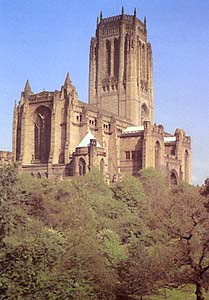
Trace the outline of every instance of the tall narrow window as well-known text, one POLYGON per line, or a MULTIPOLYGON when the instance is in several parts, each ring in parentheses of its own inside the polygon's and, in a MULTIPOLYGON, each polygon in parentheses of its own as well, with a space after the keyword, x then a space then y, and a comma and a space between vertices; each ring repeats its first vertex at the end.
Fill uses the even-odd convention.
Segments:
POLYGON ((155 144, 155 168, 158 169, 160 168, 160 144, 158 140, 155 144))
POLYGON ((136 151, 131 151, 132 156, 132 160, 136 160, 136 151))
POLYGON ((100 170, 103 174, 104 172, 104 167, 105 163, 103 157, 100 162, 100 170))
POLYGON ((23 106, 21 106, 18 116, 17 128, 16 139, 16 159, 18 160, 20 159, 21 151, 21 132, 22 130, 21 123, 23 112, 23 106))
POLYGON ((108 76, 110 76, 111 70, 111 45, 109 40, 107 40, 106 43, 106 72, 108 76))
POLYGON ((184 178, 187 183, 189 180, 189 155, 188 150, 185 151, 184 164, 184 169, 185 167, 184 174, 185 172, 184 178))
POLYGON ((117 79, 118 79, 119 73, 119 41, 118 39, 114 39, 114 75, 116 78, 117 79))
POLYGON ((39 162, 44 163, 48 162, 50 152, 51 132, 51 112, 49 108, 42 106, 41 106, 36 110, 35 114, 34 133, 34 141, 35 159, 41 161, 39 162))
POLYGON ((141 55, 141 79, 144 80, 145 80, 145 46, 146 45, 142 44, 141 55))
POLYGON ((126 157, 126 160, 130 160, 130 151, 126 151, 125 153, 126 157))
POLYGON ((124 79, 124 84, 125 86, 125 82, 127 74, 127 60, 128 46, 128 37, 126 34, 124 49, 124 76, 123 81, 124 79))

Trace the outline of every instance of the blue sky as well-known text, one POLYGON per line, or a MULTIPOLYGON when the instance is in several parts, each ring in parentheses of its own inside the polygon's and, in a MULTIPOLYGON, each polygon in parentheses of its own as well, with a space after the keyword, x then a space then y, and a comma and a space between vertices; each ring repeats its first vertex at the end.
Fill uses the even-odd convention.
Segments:
POLYGON ((0 106, 0 150, 11 150, 12 115, 14 100, 18 101, 26 80, 30 80, 32 90, 36 93, 44 89, 52 91, 59 90, 64 81, 67 72, 69 71, 72 80, 77 89, 80 100, 87 101, 88 90, 89 38, 95 34, 96 18, 102 9, 104 17, 120 14, 122 5, 125 7, 125 13, 132 14, 135 6, 137 10, 137 15, 141 20, 146 15, 149 40, 152 44, 153 54, 154 84, 155 114, 155 122, 164 125, 166 131, 173 133, 177 127, 182 128, 192 137, 193 172, 193 184, 201 184, 209 174, 209 51, 209 0, 135 0, 124 1, 116 0, 85 1, 67 0, 0 0, 0 106))

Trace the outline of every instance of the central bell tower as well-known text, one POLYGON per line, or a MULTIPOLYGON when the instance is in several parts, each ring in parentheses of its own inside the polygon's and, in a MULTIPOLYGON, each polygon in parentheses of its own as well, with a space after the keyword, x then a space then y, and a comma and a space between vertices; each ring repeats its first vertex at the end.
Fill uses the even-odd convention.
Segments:
POLYGON ((143 125, 145 119, 153 123, 153 112, 154 108, 153 101, 153 88, 152 55, 151 45, 147 40, 146 17, 142 23, 136 16, 136 8, 133 15, 125 15, 123 7, 121 15, 105 18, 102 17, 102 13, 100 13, 100 19, 97 19, 96 37, 91 38, 90 52, 89 75, 89 104, 112 113, 121 117, 129 119, 133 125, 143 125))

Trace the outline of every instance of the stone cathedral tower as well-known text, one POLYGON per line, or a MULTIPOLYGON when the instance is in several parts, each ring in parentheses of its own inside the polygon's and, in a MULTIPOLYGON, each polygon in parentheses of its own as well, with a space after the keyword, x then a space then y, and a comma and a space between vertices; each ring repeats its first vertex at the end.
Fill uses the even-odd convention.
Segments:
POLYGON ((153 92, 152 69, 152 53, 151 46, 147 39, 146 17, 142 23, 136 16, 136 10, 134 10, 134 15, 125 15, 122 7, 122 14, 117 16, 103 18, 101 12, 100 18, 97 22, 96 37, 91 39, 90 54, 89 83, 89 103, 95 106, 99 109, 105 110, 119 116, 130 120, 133 125, 142 125, 145 120, 149 121, 153 124, 153 92))

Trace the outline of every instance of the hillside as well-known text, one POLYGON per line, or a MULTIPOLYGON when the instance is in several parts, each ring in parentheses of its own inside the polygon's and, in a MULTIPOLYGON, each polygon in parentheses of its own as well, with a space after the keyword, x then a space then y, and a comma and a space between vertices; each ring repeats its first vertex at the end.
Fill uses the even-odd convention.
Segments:
POLYGON ((208 299, 205 289, 209 288, 209 212, 207 208, 207 188, 203 187, 200 194, 199 188, 183 184, 169 192, 160 174, 152 169, 143 170, 138 178, 127 176, 120 182, 108 186, 104 181, 102 176, 97 170, 93 170, 85 176, 74 178, 70 181, 62 181, 38 180, 26 175, 18 175, 14 166, 0 167, 0 299, 15 300, 40 299, 58 299, 62 300, 80 299, 84 300, 97 299, 127 299, 165 299, 164 288, 167 289, 166 297, 173 300, 195 299, 199 300, 208 299), (187 285, 189 290, 184 290, 187 285))

